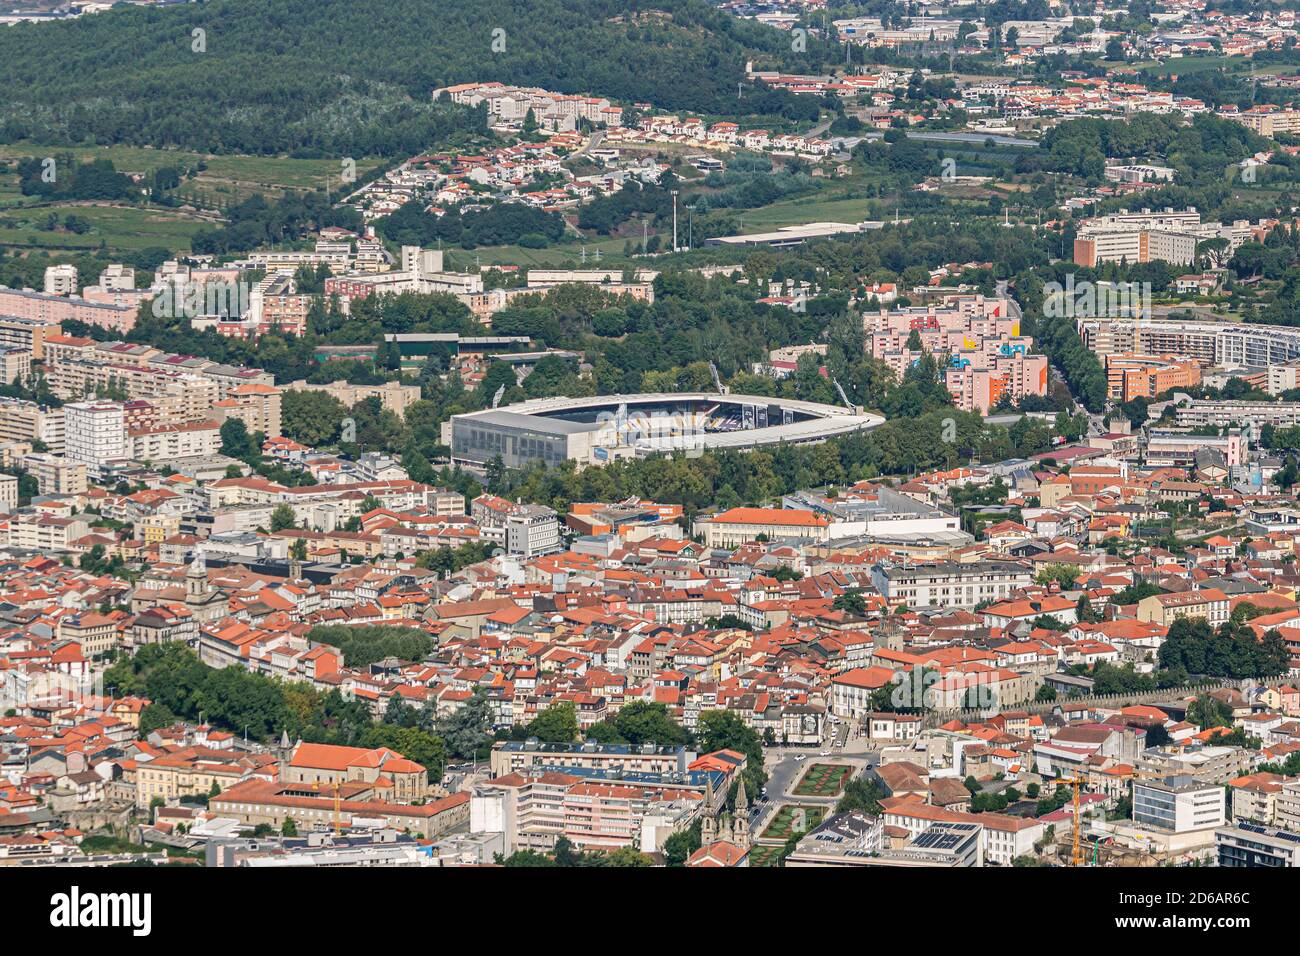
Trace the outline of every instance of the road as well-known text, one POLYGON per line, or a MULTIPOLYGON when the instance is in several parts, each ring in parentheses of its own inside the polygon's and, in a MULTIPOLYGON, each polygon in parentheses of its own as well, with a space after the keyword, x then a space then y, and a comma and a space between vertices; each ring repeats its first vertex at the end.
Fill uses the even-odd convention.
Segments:
POLYGON ((580 149, 573 154, 574 157, 584 156, 592 150, 598 148, 603 141, 605 134, 604 129, 597 129, 592 134, 587 143, 580 149))
POLYGON ((812 127, 805 135, 808 138, 812 138, 819 137, 829 129, 833 122, 835 117, 831 116, 812 127))
POLYGON ((879 754, 869 748, 869 741, 860 737, 846 737, 850 727, 842 722, 837 736, 845 740, 843 747, 833 747, 829 737, 825 744, 817 747, 774 747, 765 749, 765 767, 768 773, 767 800, 754 800, 751 812, 751 832, 756 838, 769 818, 781 805, 789 803, 834 805, 839 797, 817 797, 791 794, 792 790, 808 767, 815 763, 847 764, 855 768, 855 775, 879 762, 879 754), (829 756, 821 757, 823 750, 830 752, 829 756))

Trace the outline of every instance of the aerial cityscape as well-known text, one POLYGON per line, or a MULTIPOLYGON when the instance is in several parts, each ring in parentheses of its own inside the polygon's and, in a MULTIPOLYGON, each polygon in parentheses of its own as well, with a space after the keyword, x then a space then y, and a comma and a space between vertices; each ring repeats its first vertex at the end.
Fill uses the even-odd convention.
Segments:
MULTIPOLYGON (((301 868, 609 868, 1060 869, 1109 871, 1131 895, 1169 889, 1140 870, 1300 867, 1300 0, 1072 0, 0 0, 0 873, 63 874, 51 926, 126 926, 65 878, 76 872, 301 868)), ((1231 914, 1204 928, 1251 926, 1231 914)))

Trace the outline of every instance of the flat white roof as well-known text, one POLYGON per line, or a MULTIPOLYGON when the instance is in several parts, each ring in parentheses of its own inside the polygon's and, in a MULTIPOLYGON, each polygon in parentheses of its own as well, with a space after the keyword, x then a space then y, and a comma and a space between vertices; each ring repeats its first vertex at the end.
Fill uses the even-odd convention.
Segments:
MULTIPOLYGON (((735 405, 777 406, 813 416, 810 420, 728 432, 714 432, 698 436, 698 448, 740 448, 786 441, 796 442, 815 441, 877 427, 886 421, 883 416, 838 406, 806 401, 757 396, 703 392, 649 393, 571 398, 563 396, 531 400, 497 409, 454 416, 456 420, 478 420, 490 425, 495 422, 522 425, 529 415, 545 422, 557 422, 571 426, 563 431, 595 430, 595 424, 567 423, 547 416, 597 406, 618 406, 659 405, 680 402, 722 402, 735 405)), ((681 437, 657 436, 639 440, 638 447, 674 450, 682 447, 681 437)))

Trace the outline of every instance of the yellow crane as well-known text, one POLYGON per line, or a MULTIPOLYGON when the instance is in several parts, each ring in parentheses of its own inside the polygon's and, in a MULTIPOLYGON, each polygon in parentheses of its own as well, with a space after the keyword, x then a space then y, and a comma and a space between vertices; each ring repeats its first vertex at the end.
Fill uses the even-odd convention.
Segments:
POLYGON ((1073 832, 1071 865, 1077 867, 1083 865, 1084 859, 1080 842, 1081 819, 1080 796, 1080 788, 1087 780, 1076 773, 1074 776, 1057 778, 1056 785, 1070 785, 1073 789, 1073 832))

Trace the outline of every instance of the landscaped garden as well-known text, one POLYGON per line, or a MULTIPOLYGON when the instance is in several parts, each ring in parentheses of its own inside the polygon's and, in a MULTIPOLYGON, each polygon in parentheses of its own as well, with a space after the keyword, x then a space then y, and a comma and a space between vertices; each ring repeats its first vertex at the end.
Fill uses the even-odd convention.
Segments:
POLYGON ((795 832, 792 825, 796 810, 803 810, 805 818, 804 825, 800 829, 804 831, 811 830, 819 824, 825 815, 825 808, 818 806, 794 805, 785 805, 780 808, 764 831, 760 834, 760 839, 785 841, 795 832))
POLYGON ((847 765, 818 763, 809 767, 793 791, 797 796, 835 797, 840 794, 851 775, 853 768, 847 765))

